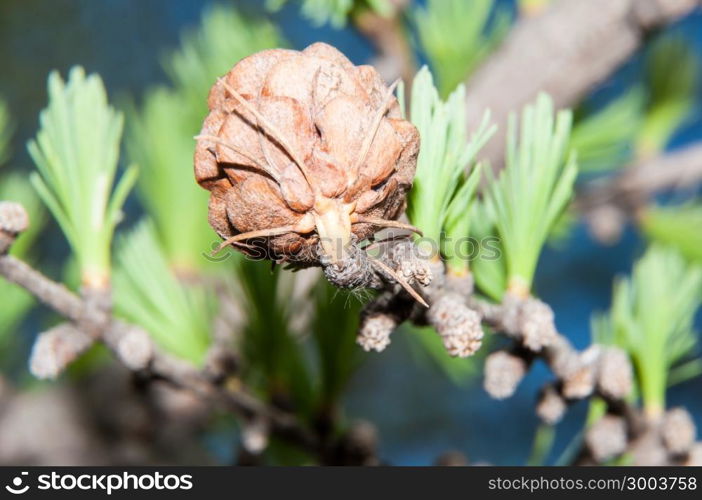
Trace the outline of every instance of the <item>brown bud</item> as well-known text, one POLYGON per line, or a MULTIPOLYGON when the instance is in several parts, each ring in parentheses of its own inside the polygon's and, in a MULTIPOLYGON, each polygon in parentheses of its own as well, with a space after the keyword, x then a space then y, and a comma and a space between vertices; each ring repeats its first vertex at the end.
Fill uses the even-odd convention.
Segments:
POLYGON ((689 466, 702 467, 702 442, 696 442, 689 451, 685 460, 683 463, 684 465, 689 466))
POLYGON ((551 344, 557 335, 554 322, 554 315, 552 310, 546 303, 534 298, 529 298, 522 304, 521 315, 521 329, 524 346, 533 351, 540 351, 542 348, 551 344))
POLYGON ((152 358, 153 354, 153 347, 152 342, 148 334, 143 330, 139 328, 130 328, 119 341, 117 345, 117 353, 121 361, 131 370, 140 370, 145 369, 152 358))
POLYGON ((545 423, 553 426, 561 420, 567 407, 567 404, 565 400, 553 385, 545 386, 540 393, 536 408, 536 412, 539 418, 545 423))
MULTIPOLYGON (((350 246, 346 251, 346 256, 342 261, 335 262, 329 256, 323 255, 320 256, 320 262, 323 266, 324 274, 328 281, 338 287, 342 288, 351 289, 368 288, 379 289, 383 288, 383 281, 380 273, 377 273, 370 260, 364 250, 355 246, 350 246)), ((393 277, 385 273, 382 276, 388 281, 393 282, 393 277)))
POLYGON ((478 313, 469 308, 465 302, 465 298, 455 293, 447 293, 438 297, 431 305, 427 313, 427 318, 442 338, 445 347, 451 356, 466 357, 473 355, 481 346, 484 333, 481 324, 481 318, 478 313))
POLYGON ((637 438, 632 444, 629 450, 632 460, 632 465, 641 466, 660 466, 669 464, 668 453, 662 442, 657 428, 651 428, 642 435, 637 438))
POLYGON ((673 408, 666 413, 661 424, 661 436, 666 447, 673 455, 682 455, 688 452, 694 444, 696 435, 696 430, 694 422, 688 411, 683 408, 673 408))
POLYGON ((27 212, 21 204, 7 201, 0 201, 0 254, 6 253, 14 241, 17 235, 25 231, 29 225, 29 218, 27 212))
POLYGON ((25 231, 29 225, 29 218, 27 212, 21 204, 7 201, 0 201, 0 230, 15 235, 25 231))
POLYGON ((424 287, 429 286, 432 281, 433 275, 429 261, 421 256, 418 249, 411 240, 406 240, 390 246, 389 253, 389 261, 397 273, 410 285, 418 285, 424 287))
POLYGON ((319 264, 320 254, 334 261, 344 260, 349 242, 365 240, 387 221, 397 218, 403 209, 405 196, 414 175, 419 144, 418 132, 412 124, 401 118, 399 104, 371 66, 355 66, 334 47, 317 42, 302 51, 276 49, 259 52, 240 61, 212 87, 208 101, 210 112, 204 122, 195 153, 195 175, 198 182, 211 192, 208 220, 218 234, 241 251, 251 252, 251 244, 266 251, 268 257, 306 264, 319 264), (240 235, 240 241, 231 240, 234 235, 240 235))
POLYGON ((386 314, 379 313, 366 316, 363 320, 357 336, 357 343, 366 351, 374 350, 380 352, 384 350, 390 342, 390 335, 397 326, 397 322, 393 316, 386 314))
POLYGON ((633 372, 630 360, 626 352, 620 348, 614 347, 607 347, 602 351, 599 362, 599 368, 597 376, 597 386, 600 392, 606 397, 618 400, 624 399, 631 393, 633 386, 633 372))
POLYGON ((242 445, 246 451, 255 455, 258 455, 264 451, 268 445, 270 431, 269 426, 266 420, 262 418, 256 418, 245 424, 244 424, 241 436, 242 445))
POLYGON ((611 245, 617 242, 620 238, 627 219, 625 214, 621 208, 609 203, 602 204, 594 208, 587 214, 585 218, 589 231, 596 240, 604 244, 611 245))
POLYGON ((552 344, 559 337, 555 327, 553 311, 547 304, 533 297, 526 298, 508 293, 503 300, 503 313, 502 326, 507 333, 520 340, 525 347, 535 352, 539 352, 543 348, 552 344))
POLYGON ((545 350, 544 355, 547 362, 556 377, 560 379, 566 378, 572 369, 578 362, 579 354, 564 336, 559 335, 545 350))
POLYGON ((600 350, 596 345, 580 353, 579 353, 572 366, 567 370, 565 375, 562 380, 562 392, 565 397, 569 399, 582 399, 590 396, 593 392, 595 387, 596 369, 599 358, 600 350))
POLYGON ((621 454, 626 450, 627 444, 627 433, 626 424, 623 418, 613 415, 605 415, 586 430, 585 442, 592 456, 596 462, 600 463, 604 462, 621 454))
POLYGON ((511 353, 504 351, 497 351, 492 353, 486 358, 484 370, 485 374, 484 379, 484 388, 494 399, 504 399, 512 396, 518 385, 526 374, 527 368, 527 364, 524 359, 511 353))

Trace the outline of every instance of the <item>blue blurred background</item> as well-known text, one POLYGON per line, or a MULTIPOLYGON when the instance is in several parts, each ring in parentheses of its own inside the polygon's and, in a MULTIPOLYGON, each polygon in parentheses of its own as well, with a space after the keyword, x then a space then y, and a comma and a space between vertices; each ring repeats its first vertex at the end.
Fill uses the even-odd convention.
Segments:
MULTIPOLYGON (((14 164, 30 163, 23 144, 36 132, 38 112, 46 105, 45 81, 49 70, 57 69, 64 73, 72 65, 81 64, 90 72, 100 72, 113 99, 140 96, 147 87, 168 81, 159 62, 165 51, 174 48, 183 29, 197 24, 203 11, 211 2, 204 0, 175 1, 169 0, 57 0, 47 1, 3 0, 0 4, 0 95, 8 101, 17 129, 14 140, 14 164)), ((429 464, 446 449, 460 450, 473 460, 499 464, 517 464, 526 462, 538 422, 533 410, 537 390, 550 375, 542 365, 534 368, 513 398, 503 401, 490 400, 477 379, 462 387, 457 386, 429 363, 415 362, 415 354, 400 334, 383 354, 366 356, 364 365, 354 379, 346 400, 348 415, 373 421, 381 431, 381 456, 394 464, 429 464)), ((592 240, 583 226, 578 226, 567 240, 544 252, 535 283, 538 294, 555 309, 558 327, 580 349, 589 343, 589 319, 592 312, 608 308, 613 277, 629 272, 632 261, 644 247, 634 229, 627 229, 619 244, 605 248, 592 240)), ((300 48, 319 40, 335 45, 357 64, 368 62, 374 54, 370 43, 350 28, 338 30, 327 27, 316 28, 300 16, 296 6, 289 6, 271 16, 293 48, 300 48)), ((698 428, 702 428, 702 378, 674 387, 669 396, 669 405, 684 404, 695 417, 698 428)), ((641 76, 641 58, 636 56, 590 97, 594 103, 641 76)), ((586 405, 576 406, 558 427, 552 462, 582 427, 586 405)), ((702 56, 702 14, 697 13, 667 29, 683 35, 702 56)), ((671 148, 702 138, 702 116, 698 113, 675 135, 671 148)), ((263 13, 260 1, 228 2, 253 13, 263 13)), ((59 261, 68 253, 67 247, 48 250, 59 261)), ((698 89, 698 105, 702 97, 702 92, 698 89)), ((48 241, 64 241, 57 236, 48 241)))

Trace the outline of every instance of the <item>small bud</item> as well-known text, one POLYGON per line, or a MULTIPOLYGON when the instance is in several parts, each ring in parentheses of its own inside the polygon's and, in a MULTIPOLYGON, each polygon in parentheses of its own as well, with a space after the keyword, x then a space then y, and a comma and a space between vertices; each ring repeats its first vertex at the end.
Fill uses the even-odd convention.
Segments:
POLYGON ((566 377, 572 369, 578 362, 579 354, 564 336, 559 335, 552 344, 547 347, 544 353, 545 360, 554 374, 558 379, 562 379, 566 377))
POLYGON ((567 407, 567 404, 565 400, 556 389, 555 387, 548 385, 540 393, 536 408, 536 412, 539 418, 545 423, 553 426, 561 420, 567 407))
POLYGON ((427 287, 431 283, 432 275, 430 268, 426 264, 426 262, 418 259, 400 261, 396 271, 411 285, 417 284, 423 287, 427 287))
POLYGON ((563 384, 562 392, 565 397, 569 399, 583 399, 588 397, 594 392, 595 384, 596 368, 599 358, 600 350, 597 346, 593 346, 582 352, 578 355, 575 363, 566 373, 562 380, 563 384))
POLYGON ((627 444, 627 433, 626 424, 623 418, 613 415, 605 415, 588 429, 585 436, 585 442, 595 461, 601 463, 613 458, 621 454, 626 450, 627 444))
POLYGON ((250 453, 254 455, 259 455, 265 450, 269 442, 269 427, 265 420, 258 418, 244 425, 241 437, 243 447, 250 453))
POLYGON ((65 323, 40 334, 35 341, 30 358, 30 372, 39 379, 54 379, 64 371, 67 366, 92 345, 94 338, 70 324, 65 323))
POLYGON ((686 458, 683 464, 687 466, 702 467, 702 442, 696 442, 692 447, 688 453, 686 458))
POLYGON ((390 315, 381 313, 377 313, 364 317, 356 339, 357 343, 367 352, 373 350, 380 352, 384 350, 390 343, 390 335, 397 326, 396 320, 390 315))
POLYGON ((606 203, 596 207, 587 214, 586 219, 589 231, 595 239, 601 243, 611 245, 617 242, 620 238, 627 219, 621 208, 617 207, 610 203, 606 203))
POLYGON ((674 455, 683 455, 689 451, 694 444, 696 435, 696 430, 694 422, 688 411, 683 408, 673 408, 666 413, 661 424, 661 434, 665 447, 674 455))
POLYGON ((7 253, 14 241, 17 235, 27 229, 29 225, 29 218, 23 206, 17 203, 6 201, 0 201, 0 255, 7 253))
POLYGON ((501 329, 512 336, 520 336, 520 332, 519 330, 520 326, 519 321, 521 306, 523 299, 515 296, 507 292, 503 298, 501 320, 501 329))
POLYGON ((422 257, 420 253, 411 240, 406 240, 393 245, 390 249, 390 260, 395 271, 406 280, 408 284, 412 285, 417 284, 423 287, 427 287, 431 284, 433 276, 432 270, 428 260, 422 257))
POLYGON ((668 453, 663 445, 659 434, 657 430, 651 429, 637 439, 631 446, 629 450, 632 460, 631 465, 640 466, 656 466, 669 465, 668 453))
POLYGON ((547 304, 533 297, 523 298, 508 292, 503 299, 502 327, 506 333, 520 340, 524 346, 535 352, 539 352, 543 348, 549 346, 559 338, 555 327, 553 311, 547 304))
POLYGON ((563 381, 563 393, 566 398, 571 399, 583 399, 588 397, 593 393, 594 385, 594 374, 591 366, 584 366, 573 373, 573 376, 563 381))
POLYGON ((29 217, 26 211, 22 205, 18 203, 7 201, 0 201, 0 231, 8 233, 12 235, 16 235, 25 231, 29 225, 29 217))
POLYGON ((597 386, 600 392, 606 397, 616 400, 621 400, 627 397, 631 393, 633 386, 633 370, 628 355, 624 350, 614 347, 608 347, 603 350, 600 358, 597 379, 597 386))
POLYGON ((485 366, 484 388, 494 399, 504 399, 513 395, 518 385, 526 374, 527 368, 527 364, 524 359, 508 352, 504 351, 497 351, 486 357, 485 366))
POLYGON ((453 293, 447 293, 436 299, 427 312, 427 317, 430 323, 436 330, 442 338, 445 347, 451 356, 466 357, 473 355, 481 346, 484 333, 482 329, 480 315, 466 305, 464 297, 453 293))
POLYGON ((141 370, 147 367, 153 355, 153 345, 147 333, 138 328, 130 328, 128 332, 120 339, 117 345, 117 353, 121 361, 131 370, 141 370))
POLYGON ((329 257, 322 257, 322 261, 324 274, 328 281, 338 287, 347 289, 368 288, 381 288, 382 282, 372 266, 370 261, 365 253, 359 248, 351 245, 348 249, 348 255, 343 259, 333 263, 329 257))
POLYGON ((533 351, 538 352, 543 348, 551 344, 557 336, 554 320, 554 315, 552 310, 546 303, 534 298, 528 298, 522 305, 520 313, 520 329, 522 334, 524 346, 533 351))

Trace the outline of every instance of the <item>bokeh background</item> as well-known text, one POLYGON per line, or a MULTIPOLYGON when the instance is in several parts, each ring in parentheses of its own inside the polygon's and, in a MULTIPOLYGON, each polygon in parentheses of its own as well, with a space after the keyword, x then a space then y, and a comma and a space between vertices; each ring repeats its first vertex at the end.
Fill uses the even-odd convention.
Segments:
MULTIPOLYGON (((169 83, 160 63, 165 52, 177 47, 183 30, 197 25, 204 10, 213 3, 206 0, 173 1, 169 0, 0 0, 0 96, 6 100, 17 129, 12 142, 14 166, 31 164, 24 144, 36 133, 38 112, 46 105, 46 75, 55 68, 63 74, 76 63, 102 76, 113 102, 139 99, 152 85, 169 83)), ((537 390, 549 377, 543 365, 532 370, 515 396, 505 401, 493 401, 481 388, 479 374, 458 385, 422 355, 400 334, 383 354, 363 355, 363 365, 353 379, 345 400, 348 414, 375 422, 381 435, 381 455, 393 464, 427 464, 448 449, 460 450, 473 460, 499 464, 523 464, 529 455, 538 422, 533 410, 537 390)), ((628 226, 615 246, 603 246, 593 239, 583 225, 577 225, 569 236, 544 252, 536 280, 536 292, 554 309, 559 327, 579 349, 590 343, 590 313, 609 307, 613 277, 628 273, 633 259, 640 254, 644 245, 636 230, 628 226)), ((236 7, 253 14, 269 16, 293 48, 302 48, 315 41, 324 41, 337 47, 356 64, 367 63, 375 56, 371 43, 352 28, 337 29, 313 25, 292 4, 271 15, 257 1, 231 1, 236 7)), ((643 56, 639 53, 587 100, 594 106, 643 77, 643 56)), ((702 77, 698 77, 694 108, 683 125, 677 129, 667 148, 675 148, 702 138, 702 77)), ((674 387, 669 394, 669 405, 685 405, 702 429, 702 377, 674 387)), ((26 360, 33 336, 40 330, 41 316, 27 318, 19 333, 22 337, 7 370, 18 380, 26 376, 26 360)), ((58 275, 69 250, 56 228, 50 225, 40 240, 48 243, 41 250, 44 268, 58 275)), ((677 33, 691 48, 702 63, 702 13, 698 12, 667 28, 663 34, 677 33)), ((555 461, 582 427, 587 404, 580 404, 559 426, 550 461, 555 461)), ((232 447, 220 445, 227 440, 226 432, 205 438, 223 464, 231 460, 232 447)), ((132 203, 127 206, 127 225, 137 220, 139 208, 132 203)), ((513 1, 503 0, 500 5, 514 11, 513 1)))

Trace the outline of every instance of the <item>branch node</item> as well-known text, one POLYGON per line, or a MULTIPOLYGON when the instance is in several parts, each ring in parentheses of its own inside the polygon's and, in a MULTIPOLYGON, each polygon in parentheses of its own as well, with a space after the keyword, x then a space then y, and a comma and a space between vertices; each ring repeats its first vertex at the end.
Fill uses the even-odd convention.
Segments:
POLYGON ((0 201, 0 255, 6 254, 19 234, 27 230, 29 226, 29 217, 26 211, 22 205, 18 203, 7 201, 0 201))

